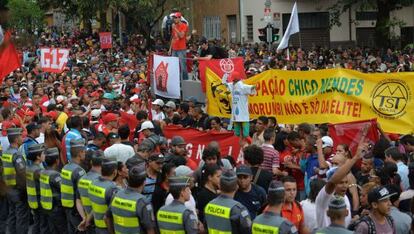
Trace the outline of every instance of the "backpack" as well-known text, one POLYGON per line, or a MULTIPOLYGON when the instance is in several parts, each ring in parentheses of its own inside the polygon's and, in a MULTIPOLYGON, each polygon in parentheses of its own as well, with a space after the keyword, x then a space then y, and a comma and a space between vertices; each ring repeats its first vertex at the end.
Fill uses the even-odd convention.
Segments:
MULTIPOLYGON (((369 215, 365 215, 355 222, 350 224, 348 227, 349 230, 354 231, 355 231, 357 226, 361 223, 364 222, 367 224, 368 228, 368 234, 376 234, 376 230, 374 221, 373 221, 369 215)), ((391 216, 386 216, 387 221, 391 226, 393 230, 394 228, 394 224, 393 220, 391 216)))

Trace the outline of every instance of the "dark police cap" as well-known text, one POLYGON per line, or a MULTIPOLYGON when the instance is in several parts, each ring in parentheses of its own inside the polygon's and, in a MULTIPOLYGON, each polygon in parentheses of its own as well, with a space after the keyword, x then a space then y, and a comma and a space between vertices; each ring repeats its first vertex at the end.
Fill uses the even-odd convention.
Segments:
POLYGON ((26 152, 31 153, 36 153, 43 152, 45 148, 44 144, 31 144, 33 145, 29 145, 27 149, 28 151, 26 152))

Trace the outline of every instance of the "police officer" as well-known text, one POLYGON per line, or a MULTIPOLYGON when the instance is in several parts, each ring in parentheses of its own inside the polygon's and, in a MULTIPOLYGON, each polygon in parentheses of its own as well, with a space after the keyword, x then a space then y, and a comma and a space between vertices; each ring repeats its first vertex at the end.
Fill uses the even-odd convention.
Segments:
MULTIPOLYGON (((109 233, 106 220, 104 219, 111 201, 113 197, 118 190, 117 186, 113 181, 117 174, 117 161, 112 161, 105 159, 102 163, 101 176, 97 180, 93 181, 89 187, 88 193, 90 200, 92 204, 92 208, 94 221, 96 227, 95 230, 97 234, 101 234, 109 233)), ((90 216, 87 217, 90 219, 90 216)), ((89 223, 89 219, 87 222, 89 223)))
POLYGON ((78 183, 80 179, 85 173, 84 169, 80 165, 85 157, 85 143, 84 139, 73 139, 70 141, 71 161, 63 167, 61 173, 62 182, 61 183, 61 201, 62 205, 65 209, 66 216, 67 222, 68 234, 75 233, 79 224, 87 218, 81 205, 78 187, 78 183))
POLYGON ((145 233, 150 234, 155 233, 155 219, 152 206, 141 193, 143 189, 146 176, 145 167, 144 163, 129 169, 127 183, 128 181, 128 187, 118 192, 115 196, 112 202, 107 215, 111 223, 109 229, 116 233, 145 233))
POLYGON ((36 234, 39 233, 49 233, 48 226, 46 216, 42 210, 40 204, 40 184, 39 180, 41 171, 43 166, 44 156, 43 152, 44 150, 44 145, 35 143, 28 146, 26 158, 31 161, 31 164, 26 167, 26 187, 28 203, 29 206, 32 211, 33 217, 34 222, 32 228, 32 233, 36 234))
POLYGON ((168 205, 161 207, 157 214, 157 221, 159 229, 161 234, 176 233, 188 233, 186 234, 198 233, 198 220, 195 214, 183 204, 190 200, 191 193, 190 186, 190 177, 171 177, 168 179, 169 185, 169 191, 174 199, 172 203, 168 205))
POLYGON ((285 191, 284 187, 282 183, 277 181, 273 181, 270 185, 268 191, 268 195, 267 199, 268 201, 268 206, 266 210, 253 221, 252 229, 252 233, 255 234, 275 233, 284 234, 297 234, 298 232, 295 226, 291 222, 280 216, 281 208, 284 201, 285 191))
POLYGON ((4 180, 9 189, 7 198, 9 207, 8 226, 9 233, 27 233, 29 228, 30 212, 27 201, 25 171, 26 163, 22 154, 18 152, 18 150, 22 143, 21 128, 9 128, 7 131, 8 139, 11 145, 2 153, 2 160, 4 171, 4 180))
POLYGON ((344 225, 345 223, 345 219, 347 216, 349 211, 347 209, 345 201, 343 197, 335 196, 330 201, 328 207, 327 214, 331 221, 330 225, 324 228, 320 229, 316 231, 316 234, 328 234, 332 233, 339 234, 350 234, 354 233, 354 232, 347 230, 344 225))
POLYGON ((220 181, 221 195, 211 201, 206 205, 205 210, 205 218, 207 225, 209 234, 218 232, 227 233, 234 233, 232 234, 241 233, 251 233, 251 226, 252 222, 248 211, 243 205, 233 199, 238 187, 236 174, 232 171, 226 171, 221 175, 220 181))
MULTIPOLYGON (((82 205, 87 216, 92 216, 92 205, 89 197, 88 190, 91 183, 96 180, 101 176, 101 168, 103 159, 99 151, 93 151, 89 150, 86 154, 86 158, 87 164, 91 165, 89 172, 82 176, 78 183, 78 187, 81 201, 82 205)), ((90 233, 95 233, 94 225, 90 225, 86 231, 86 227, 82 227, 83 231, 90 233)), ((86 224, 80 226, 84 226, 86 224)))
POLYGON ((58 171, 59 159, 59 151, 57 147, 53 148, 49 148, 44 151, 45 156, 45 160, 46 169, 40 172, 40 203, 46 215, 48 222, 48 226, 50 233, 56 233, 63 234, 67 233, 67 224, 65 212, 62 206, 60 198, 61 198, 61 194, 60 190, 61 184, 61 176, 58 171))

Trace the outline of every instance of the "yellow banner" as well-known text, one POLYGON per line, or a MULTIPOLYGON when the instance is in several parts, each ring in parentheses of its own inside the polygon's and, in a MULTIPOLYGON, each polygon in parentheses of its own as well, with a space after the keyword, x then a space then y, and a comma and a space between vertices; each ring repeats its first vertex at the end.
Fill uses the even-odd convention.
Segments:
MULTIPOLYGON (((406 134, 414 132, 414 103, 412 99, 412 89, 414 89, 414 72, 386 74, 382 73, 368 74, 346 69, 329 69, 314 71, 295 71, 269 70, 243 81, 244 83, 257 86, 257 94, 249 97, 249 111, 251 120, 262 115, 276 117, 279 123, 290 124, 297 124, 305 122, 312 123, 341 123, 376 118, 385 132, 406 134)), ((207 68, 206 73, 206 93, 208 101, 208 115, 230 118, 231 114, 231 93, 216 74, 207 68)))

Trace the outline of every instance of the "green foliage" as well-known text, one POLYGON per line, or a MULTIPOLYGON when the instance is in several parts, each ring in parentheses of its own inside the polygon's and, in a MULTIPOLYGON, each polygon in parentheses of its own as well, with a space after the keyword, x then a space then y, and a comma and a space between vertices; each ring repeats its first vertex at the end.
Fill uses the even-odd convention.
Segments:
POLYGON ((29 31, 38 28, 42 28, 44 24, 44 13, 41 9, 36 0, 9 0, 8 5, 10 12, 11 17, 10 18, 10 25, 17 29, 24 29, 29 31))

